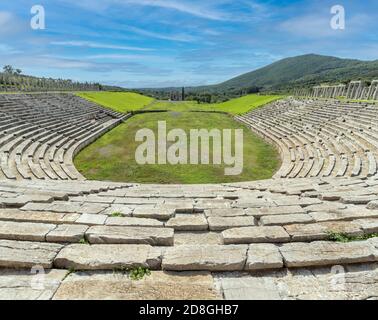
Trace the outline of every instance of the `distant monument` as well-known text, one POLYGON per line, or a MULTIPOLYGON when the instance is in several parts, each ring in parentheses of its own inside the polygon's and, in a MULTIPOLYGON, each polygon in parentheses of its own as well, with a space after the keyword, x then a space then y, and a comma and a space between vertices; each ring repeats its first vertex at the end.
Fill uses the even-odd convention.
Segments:
POLYGON ((170 101, 185 101, 185 89, 183 86, 181 92, 179 91, 172 91, 170 94, 170 101))

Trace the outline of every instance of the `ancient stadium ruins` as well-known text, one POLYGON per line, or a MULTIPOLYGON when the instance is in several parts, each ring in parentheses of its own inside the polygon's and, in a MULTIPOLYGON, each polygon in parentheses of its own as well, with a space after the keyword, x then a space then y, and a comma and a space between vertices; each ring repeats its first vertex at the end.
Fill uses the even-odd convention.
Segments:
POLYGON ((311 98, 303 99, 289 98, 272 103, 235 119, 246 124, 256 133, 278 148, 283 165, 273 178, 268 180, 216 185, 157 185, 88 181, 73 166, 73 158, 79 151, 131 115, 114 112, 70 94, 0 94, 0 297, 7 299, 240 299, 378 299, 378 238, 373 235, 378 233, 378 107, 373 104, 311 98), (134 282, 124 271, 139 267, 152 271, 150 276, 134 282), (43 285, 29 285, 37 273, 43 277, 43 285))

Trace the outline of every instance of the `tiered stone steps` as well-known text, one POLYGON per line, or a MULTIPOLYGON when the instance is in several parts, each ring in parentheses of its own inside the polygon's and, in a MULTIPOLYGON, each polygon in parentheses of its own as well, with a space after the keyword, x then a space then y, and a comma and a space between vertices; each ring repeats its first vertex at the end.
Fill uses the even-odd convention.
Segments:
POLYGON ((290 100, 273 104, 238 118, 278 147, 284 162, 276 178, 262 181, 217 185, 144 185, 83 180, 72 163, 73 156, 84 146, 122 120, 122 116, 70 95, 36 95, 0 96, 0 111, 4 117, 0 121, 0 158, 1 162, 0 201, 0 298, 11 299, 287 299, 378 299, 378 238, 373 236, 378 230, 378 203, 376 110, 372 106, 331 102, 290 100), (131 280, 127 270, 139 267, 149 268, 152 274, 139 281, 131 280), (351 237, 349 242, 334 242, 330 233, 351 237), (33 285, 43 275, 43 286, 33 285), (344 276, 339 287, 340 272, 344 276))
MULTIPOLYGON (((300 272, 298 270, 311 270, 312 274, 319 268, 324 268, 331 276, 333 267, 340 266, 347 269, 360 264, 372 270, 366 276, 375 275, 378 258, 378 238, 342 243, 330 241, 330 232, 359 237, 378 232, 378 180, 350 178, 308 178, 304 179, 271 180, 225 185, 187 186, 163 186, 118 184, 88 181, 79 183, 61 181, 58 186, 55 182, 4 181, 0 185, 0 249, 0 276, 11 278, 8 269, 29 270, 37 266, 45 268, 47 272, 61 275, 60 270, 74 274, 62 278, 50 297, 61 298, 74 280, 86 287, 88 281, 113 281, 109 273, 119 273, 122 279, 124 270, 140 267, 148 268, 164 277, 173 271, 185 276, 191 271, 190 277, 211 277, 211 298, 231 298, 227 284, 228 278, 223 272, 239 273, 248 281, 260 281, 257 275, 261 272, 300 272), (222 283, 226 287, 220 289, 216 282, 222 283)), ((155 275, 143 281, 156 281, 155 275)), ((79 291, 71 293, 85 299, 79 291)), ((256 293, 250 293, 249 299, 255 297, 256 293)), ((368 290, 376 285, 369 283, 368 290)), ((325 290, 324 294, 333 295, 325 290)))
POLYGON ((73 158, 79 151, 102 135, 116 126, 129 116, 120 114, 106 109, 70 94, 38 94, 18 95, 0 95, 0 114, 3 120, 0 121, 0 179, 20 180, 24 179, 33 180, 82 180, 86 179, 73 166, 73 158))
POLYGON ((256 133, 275 145, 280 152, 283 164, 276 176, 278 178, 335 177, 369 177, 377 174, 378 144, 378 130, 375 125, 378 117, 378 112, 376 106, 367 104, 353 104, 343 103, 333 100, 329 101, 319 100, 289 100, 279 101, 242 116, 237 116, 236 120, 243 122, 256 133))

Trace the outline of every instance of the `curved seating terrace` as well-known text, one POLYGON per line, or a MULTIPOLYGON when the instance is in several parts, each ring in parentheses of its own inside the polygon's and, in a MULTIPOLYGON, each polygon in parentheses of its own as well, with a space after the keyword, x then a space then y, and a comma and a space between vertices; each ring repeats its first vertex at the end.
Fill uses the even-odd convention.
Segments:
POLYGON ((0 124, 1 137, 0 142, 0 152, 1 166, 0 179, 10 179, 14 180, 31 179, 74 180, 84 180, 82 176, 73 165, 73 157, 84 147, 92 142, 100 136, 117 125, 128 116, 105 109, 70 94, 43 94, 23 95, 17 94, 15 95, 0 95, 0 113, 1 117, 0 124))
POLYGON ((276 146, 281 153, 282 166, 274 178, 270 180, 218 185, 146 185, 92 181, 86 181, 73 166, 73 157, 82 148, 130 116, 113 112, 69 94, 22 95, 0 95, 0 153, 1 157, 0 212, 0 297, 8 299, 98 299, 105 298, 128 299, 262 299, 373 299, 378 297, 378 238, 367 239, 370 234, 378 232, 378 181, 377 177, 378 111, 375 105, 319 100, 285 99, 236 118, 276 146), (153 271, 151 276, 133 285, 122 272, 115 276, 115 271, 144 266, 153 271), (27 285, 32 276, 30 269, 37 265, 45 268, 48 285, 35 290, 27 285), (366 237, 365 240, 344 243, 330 241, 331 232, 351 237, 366 237), (332 287, 335 265, 343 269, 345 280, 342 287, 332 287))

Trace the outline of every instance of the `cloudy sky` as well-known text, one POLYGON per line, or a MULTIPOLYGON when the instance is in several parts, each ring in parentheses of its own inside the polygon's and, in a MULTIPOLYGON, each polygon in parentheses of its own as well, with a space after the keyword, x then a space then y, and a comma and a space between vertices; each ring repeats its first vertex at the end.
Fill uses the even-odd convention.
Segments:
POLYGON ((154 87, 213 84, 266 65, 285 57, 309 53, 314 53, 366 60, 378 60, 378 0, 372 0, 311 0, 149 0, 0 0, 0 60, 2 65, 9 64, 21 69, 27 74, 59 78, 68 78, 81 81, 92 81, 129 87, 154 87), (331 9, 335 5, 344 5, 346 14, 345 30, 335 30, 330 27, 331 9), (30 22, 32 18, 31 9, 33 5, 43 5, 46 15, 45 30, 32 30, 30 22))

